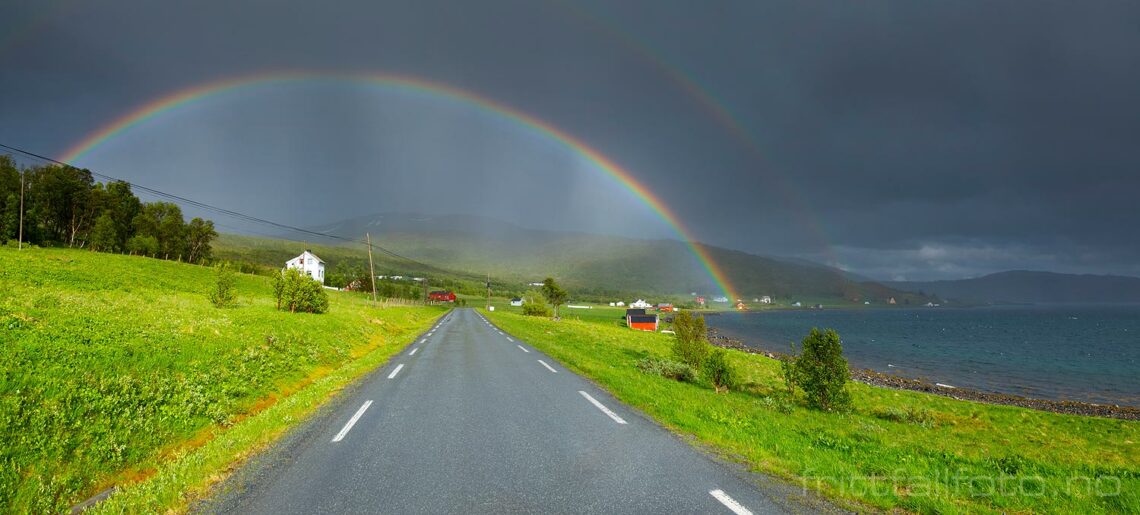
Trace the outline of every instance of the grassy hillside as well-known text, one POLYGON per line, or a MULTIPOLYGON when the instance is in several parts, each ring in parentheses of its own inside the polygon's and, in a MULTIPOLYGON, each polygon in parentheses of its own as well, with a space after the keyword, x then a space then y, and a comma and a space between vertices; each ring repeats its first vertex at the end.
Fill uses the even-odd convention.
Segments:
POLYGON ((850 384, 855 409, 848 414, 827 414, 805 408, 801 400, 787 397, 778 362, 762 356, 729 350, 729 360, 742 372, 742 389, 719 395, 706 385, 677 382, 639 371, 634 364, 642 357, 669 358, 672 336, 626 330, 612 313, 575 313, 560 321, 527 317, 502 308, 485 314, 491 321, 560 361, 565 367, 591 378, 626 403, 636 407, 678 433, 689 435, 756 470, 778 475, 833 498, 887 510, 900 509, 923 513, 1140 513, 1140 422, 1065 415, 955 400, 945 397, 850 384))
POLYGON ((212 269, 152 259, 61 249, 17 250, 0 246, 0 498, 0 512, 59 512, 108 486, 146 479, 172 459, 202 444, 225 429, 273 405, 279 399, 365 355, 394 353, 443 312, 435 308, 376 309, 357 294, 331 292, 329 313, 321 315, 291 314, 275 310, 267 278, 240 274, 237 281, 238 307, 216 310, 205 297, 214 280, 212 269))
MULTIPOLYGON (((719 293, 688 245, 674 240, 646 240, 591 234, 528 229, 491 219, 450 215, 434 217, 399 214, 382 214, 348 220, 318 228, 333 234, 362 236, 368 230, 377 244, 406 256, 446 269, 451 275, 477 280, 489 272, 502 293, 520 293, 524 284, 553 276, 576 294, 599 300, 616 296, 643 295, 686 295, 693 291, 712 296, 719 293)), ((919 305, 927 302, 921 296, 851 279, 843 272, 820 265, 781 260, 715 247, 704 247, 741 295, 749 298, 767 295, 786 300, 812 298, 883 301, 894 296, 901 304, 906 298, 919 305)), ((240 254, 270 256, 269 252, 250 253, 253 241, 259 241, 258 246, 271 247, 271 240, 241 239, 225 236, 219 243, 219 256, 228 256, 230 246, 240 248, 240 254)), ((285 262, 287 252, 273 252, 272 263, 285 262)), ((395 272, 412 273, 408 265, 396 263, 395 272)), ((335 261, 343 252, 329 247, 326 252, 335 261)), ((289 249, 297 249, 301 244, 288 244, 289 249)))

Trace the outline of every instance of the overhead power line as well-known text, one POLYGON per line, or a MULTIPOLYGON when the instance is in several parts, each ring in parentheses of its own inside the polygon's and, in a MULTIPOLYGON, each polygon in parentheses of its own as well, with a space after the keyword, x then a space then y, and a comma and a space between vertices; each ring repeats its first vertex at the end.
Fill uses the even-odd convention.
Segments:
MULTIPOLYGON (((433 269, 437 267, 400 254, 365 240, 306 229, 254 216, 198 201, 145 186, 84 168, 94 176, 105 180, 122 182, 129 185, 134 189, 146 192, 154 196, 228 216, 237 219, 269 226, 290 231, 352 243, 361 244, 394 258, 400 259, 426 268, 433 269)), ((32 158, 59 165, 80 169, 80 167, 19 148, 0 143, 0 147, 32 158)))

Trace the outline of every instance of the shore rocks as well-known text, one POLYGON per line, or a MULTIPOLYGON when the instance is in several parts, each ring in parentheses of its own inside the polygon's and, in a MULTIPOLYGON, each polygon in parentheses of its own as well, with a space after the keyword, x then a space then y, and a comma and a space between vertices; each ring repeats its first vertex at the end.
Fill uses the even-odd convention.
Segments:
MULTIPOLYGON (((1103 417, 1130 420, 1140 420, 1140 408, 1127 406, 1096 404, 1073 401, 1062 401, 1030 398, 1014 395, 933 384, 920 380, 887 374, 868 369, 851 369, 851 380, 874 386, 893 389, 915 391, 944 396, 956 399, 1020 407, 1056 413, 1103 417)), ((720 334, 711 328, 708 335, 709 342, 716 346, 764 356, 778 361, 786 355, 749 346, 738 340, 720 334)))

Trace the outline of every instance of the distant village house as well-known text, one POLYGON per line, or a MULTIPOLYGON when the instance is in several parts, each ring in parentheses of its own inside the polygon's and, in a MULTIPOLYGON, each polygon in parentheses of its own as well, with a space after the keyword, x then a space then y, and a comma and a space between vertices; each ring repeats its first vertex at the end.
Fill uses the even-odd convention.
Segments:
POLYGON ((453 291, 438 290, 436 291, 431 291, 429 294, 429 300, 433 301, 446 302, 455 302, 456 296, 453 291))
POLYGON ((517 297, 510 299, 510 305, 516 307, 522 306, 524 304, 524 300, 521 298, 517 297))

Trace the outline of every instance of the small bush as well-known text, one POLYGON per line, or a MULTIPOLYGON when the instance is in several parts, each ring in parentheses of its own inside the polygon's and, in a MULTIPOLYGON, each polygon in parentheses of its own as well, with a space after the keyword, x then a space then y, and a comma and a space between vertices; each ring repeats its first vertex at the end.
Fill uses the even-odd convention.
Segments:
POLYGON ((654 375, 658 375, 666 378, 684 382, 692 382, 696 376, 695 370, 687 364, 675 361, 649 358, 643 358, 637 362, 637 368, 643 372, 654 375))
POLYGON ((275 278, 273 285, 278 308, 292 312, 325 313, 328 309, 329 303, 327 294, 321 284, 295 269, 289 269, 282 272, 281 278, 275 278))
POLYGON ((708 356, 704 363, 703 371, 705 379, 711 383, 717 392, 726 391, 737 386, 737 381, 736 372, 732 365, 728 360, 727 355, 727 351, 718 348, 713 350, 708 356))
POLYGON ((879 419, 897 422, 917 425, 922 427, 931 428, 936 425, 934 414, 929 410, 922 408, 907 407, 902 409, 893 407, 876 407, 871 411, 871 415, 879 419))
POLYGON ((780 356, 779 358, 782 376, 786 385, 789 396, 793 396, 795 392, 796 376, 796 355, 794 343, 790 343, 789 354, 785 356, 780 356))
POLYGON ((794 381, 805 393, 809 406, 824 411, 835 411, 847 409, 850 405, 850 396, 845 387, 850 375, 846 359, 842 355, 842 348, 839 335, 833 330, 822 331, 814 327, 802 343, 802 354, 794 360, 794 381))
POLYGON ((783 396, 767 396, 762 398, 760 402, 765 408, 777 411, 783 414, 789 414, 793 412, 795 408, 795 403, 788 398, 783 396))
POLYGON ((524 315, 528 316, 551 317, 551 312, 544 302, 525 302, 522 307, 522 311, 524 315))
POLYGON ((220 308, 228 307, 233 305, 236 299, 234 289, 235 275, 233 271, 228 265, 224 263, 215 267, 216 273, 216 277, 214 289, 209 294, 209 298, 215 307, 220 308))
POLYGON ((703 317, 694 315, 687 311, 683 311, 674 316, 673 327, 676 335, 672 350, 677 359, 696 369, 700 369, 703 362, 711 348, 707 341, 707 331, 703 317))

